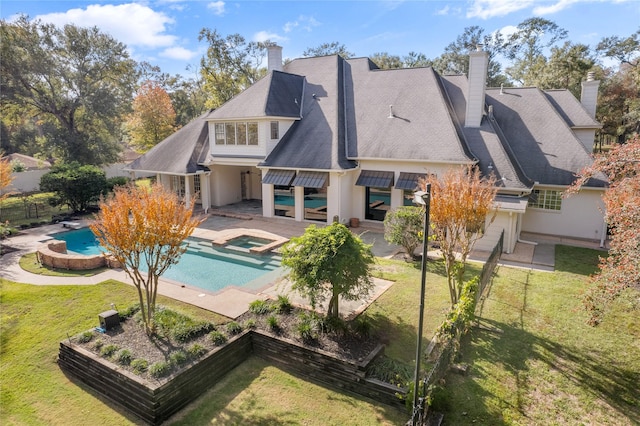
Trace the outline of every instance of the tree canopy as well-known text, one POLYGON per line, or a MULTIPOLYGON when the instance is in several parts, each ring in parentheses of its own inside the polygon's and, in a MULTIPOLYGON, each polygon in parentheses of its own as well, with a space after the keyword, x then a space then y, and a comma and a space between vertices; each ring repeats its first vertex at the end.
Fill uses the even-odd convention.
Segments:
POLYGON ((145 152, 157 144, 175 131, 176 114, 168 94, 160 85, 152 81, 148 81, 139 88, 133 103, 133 111, 129 117, 126 124, 130 139, 130 143, 140 151, 145 152))
POLYGON ((601 258, 599 272, 591 277, 592 285, 583 298, 585 308, 590 314, 589 324, 596 325, 601 321, 609 305, 627 288, 632 288, 636 291, 640 291, 640 136, 636 136, 625 144, 618 145, 608 153, 598 155, 592 165, 581 170, 576 181, 566 194, 570 195, 578 191, 590 178, 603 173, 609 178, 610 186, 603 196, 605 207, 605 219, 610 228, 611 236, 609 255, 601 258))
POLYGON ((463 286, 463 277, 466 267, 466 261, 477 240, 481 238, 484 233, 485 226, 492 223, 496 215, 494 201, 497 190, 494 176, 487 178, 482 177, 478 168, 469 166, 450 169, 439 178, 434 175, 419 179, 419 185, 422 190, 426 189, 427 183, 431 185, 430 222, 442 253, 448 282, 452 307, 458 302, 463 286))
POLYGON ((77 162, 71 162, 69 163, 60 163, 52 167, 51 171, 43 175, 40 182, 40 187, 42 191, 56 192, 52 202, 58 205, 66 204, 75 212, 85 212, 90 205, 97 202, 106 189, 107 185, 106 173, 99 167, 91 165, 82 165, 77 162))
POLYGON ((41 150, 63 161, 77 161, 83 164, 100 164, 116 162, 120 149, 120 123, 121 115, 129 105, 135 82, 135 62, 130 59, 125 45, 96 28, 84 28, 69 24, 61 28, 37 20, 31 21, 24 15, 13 22, 0 21, 0 37, 3 41, 0 47, 0 59, 2 102, 2 111, 10 111, 13 118, 28 117, 37 117, 39 131, 46 131, 41 150), (42 122, 49 124, 43 127, 42 122))
POLYGON ((12 171, 12 165, 8 157, 4 156, 5 155, 0 151, 0 202, 6 198, 11 194, 6 190, 11 184, 14 178, 12 171))
POLYGON ((334 55, 339 55, 346 59, 354 57, 356 55, 353 53, 348 51, 345 45, 335 41, 328 43, 324 43, 316 47, 308 48, 303 52, 302 57, 314 57, 334 55))
POLYGON ((238 93, 251 85, 266 73, 266 70, 260 67, 269 42, 262 43, 258 42, 246 42, 245 38, 238 34, 232 34, 224 37, 215 30, 205 28, 200 31, 199 40, 208 42, 207 52, 201 60, 201 73, 204 84, 204 88, 209 97, 205 105, 210 108, 217 108, 238 93))
POLYGON ((324 228, 318 228, 314 225, 309 226, 302 236, 292 238, 282 249, 282 264, 290 268, 289 277, 293 281, 292 288, 309 298, 312 307, 316 307, 320 303, 329 298, 327 317, 339 317, 339 297, 349 300, 356 300, 366 297, 373 287, 373 283, 369 267, 375 260, 370 246, 364 243, 361 239, 350 232, 343 224, 334 223, 324 228))
POLYGON ((143 319, 148 335, 154 332, 153 319, 160 276, 172 265, 178 263, 181 256, 186 250, 185 240, 200 222, 197 218, 192 217, 192 209, 174 193, 158 184, 149 189, 138 187, 132 184, 124 187, 116 187, 111 195, 100 202, 100 211, 95 222, 90 227, 102 246, 120 263, 124 271, 132 280, 137 290, 143 319))
POLYGON ((415 249, 422 243, 424 219, 425 219, 422 209, 415 206, 402 206, 391 210, 385 215, 384 224, 384 228, 385 232, 384 237, 387 242, 400 245, 404 248, 407 257, 413 260, 415 249))

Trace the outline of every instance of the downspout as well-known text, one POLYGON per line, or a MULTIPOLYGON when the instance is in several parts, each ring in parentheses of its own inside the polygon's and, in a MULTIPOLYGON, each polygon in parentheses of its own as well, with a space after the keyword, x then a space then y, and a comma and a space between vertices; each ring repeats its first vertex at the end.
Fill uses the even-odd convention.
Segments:
POLYGON ((523 243, 524 244, 528 244, 536 246, 539 243, 531 241, 523 240, 520 238, 521 226, 521 217, 522 213, 518 213, 517 230, 517 242, 523 243))
POLYGON ((600 244, 600 248, 604 248, 604 243, 606 239, 607 229, 607 225, 606 221, 603 221, 603 224, 601 237, 600 244))

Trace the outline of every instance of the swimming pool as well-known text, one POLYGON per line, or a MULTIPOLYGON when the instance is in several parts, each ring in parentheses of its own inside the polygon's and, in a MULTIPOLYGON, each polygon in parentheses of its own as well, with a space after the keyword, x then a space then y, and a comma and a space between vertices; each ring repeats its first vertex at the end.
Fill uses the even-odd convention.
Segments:
MULTIPOLYGON (((216 247, 208 240, 193 237, 189 237, 187 241, 188 245, 187 251, 182 255, 178 263, 171 266, 161 277, 167 279, 209 291, 218 291, 229 286, 237 286, 252 290, 256 290, 273 281, 283 273, 281 266, 281 257, 274 253, 256 255, 249 252, 248 248, 254 243, 248 239, 232 248, 216 247)), ((85 255, 98 254, 106 250, 100 245, 89 228, 78 229, 50 235, 56 239, 66 241, 68 251, 85 255)))

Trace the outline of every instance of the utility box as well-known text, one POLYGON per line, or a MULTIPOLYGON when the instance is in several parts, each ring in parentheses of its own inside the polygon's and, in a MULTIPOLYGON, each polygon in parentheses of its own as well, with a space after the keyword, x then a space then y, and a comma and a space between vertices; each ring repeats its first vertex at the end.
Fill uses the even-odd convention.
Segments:
POLYGON ((118 312, 114 310, 109 310, 99 314, 100 327, 105 330, 109 330, 113 328, 118 326, 120 321, 118 312))

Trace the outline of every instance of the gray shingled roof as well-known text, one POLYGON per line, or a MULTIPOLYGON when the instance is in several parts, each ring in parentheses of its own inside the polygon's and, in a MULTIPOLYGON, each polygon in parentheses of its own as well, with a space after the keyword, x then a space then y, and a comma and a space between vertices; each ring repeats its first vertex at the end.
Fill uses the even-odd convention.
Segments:
POLYGON ((452 103, 453 109, 465 141, 474 158, 478 159, 478 165, 483 175, 487 176, 494 174, 499 181, 500 186, 514 190, 530 189, 534 182, 524 173, 504 139, 500 138, 498 125, 484 117, 479 128, 465 128, 464 124, 466 113, 466 98, 468 90, 468 79, 464 76, 444 76, 441 80, 447 94, 452 103))
POLYGON ((209 113, 207 112, 189 123, 162 141, 142 156, 127 166, 125 170, 153 172, 161 172, 169 174, 189 174, 194 173, 205 168, 198 164, 209 150, 208 123, 205 118, 209 113))
POLYGON ((355 159, 382 159, 464 162, 472 160, 466 151, 457 133, 436 75, 432 68, 422 68, 387 70, 371 69, 369 59, 350 60, 346 75, 347 115, 353 125, 349 126, 348 141, 348 157, 355 159), (393 118, 389 118, 391 105, 393 118))
MULTIPOLYGON (((549 100, 545 93, 536 88, 505 88, 502 95, 499 89, 487 89, 486 104, 493 106, 494 115, 515 155, 527 176, 540 184, 555 185, 570 185, 575 179, 574 173, 593 161, 582 144, 568 126, 564 118, 549 100)), ((604 187, 605 182, 601 180, 592 180, 590 186, 604 187)))
POLYGON ((277 71, 272 71, 264 77, 245 90, 234 97, 208 115, 208 119, 248 118, 269 116, 278 117, 287 117, 296 118, 300 117, 300 103, 302 96, 304 80, 303 76, 277 71))
POLYGON ((302 99, 302 119, 296 122, 283 137, 274 149, 260 165, 272 168, 285 168, 329 170, 351 169, 356 164, 346 159, 345 152, 343 98, 343 68, 346 61, 338 55, 293 60, 283 68, 286 72, 305 76, 305 84, 302 99))
POLYGON ((562 90, 548 90, 544 92, 550 102, 557 110, 570 127, 595 128, 600 128, 603 126, 590 116, 583 106, 573 95, 569 90, 564 89, 562 90))

